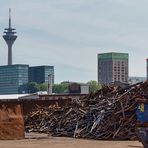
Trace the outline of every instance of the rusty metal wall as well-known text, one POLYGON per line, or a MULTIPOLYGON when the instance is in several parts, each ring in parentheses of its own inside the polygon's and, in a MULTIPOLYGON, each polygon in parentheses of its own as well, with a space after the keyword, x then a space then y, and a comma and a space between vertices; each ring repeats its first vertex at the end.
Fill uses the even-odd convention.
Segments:
POLYGON ((25 100, 22 102, 23 106, 23 111, 24 115, 26 115, 30 112, 34 110, 35 110, 36 106, 36 105, 48 107, 48 106, 58 104, 60 106, 64 106, 72 99, 61 99, 57 100, 25 100))
POLYGON ((67 105, 68 102, 72 100, 70 99, 79 98, 86 96, 86 94, 65 94, 61 95, 40 95, 35 99, 36 98, 32 99, 30 96, 28 100, 25 96, 24 99, 21 100, 21 102, 23 105, 23 111, 24 115, 26 115, 30 112, 34 110, 36 107, 36 105, 42 106, 46 106, 47 107, 51 105, 57 104, 57 102, 59 106, 63 106, 67 105))
POLYGON ((23 139, 25 138, 24 129, 24 122, 22 108, 22 104, 21 106, 20 102, 16 101, 8 101, 6 102, 0 102, 0 139, 7 139, 5 140, 12 139, 23 139))
POLYGON ((75 95, 45 95, 39 96, 35 99, 30 99, 32 98, 27 99, 25 98, 21 100, 16 99, 14 100, 1 100, 0 103, 0 139, 23 139, 25 138, 24 127, 24 116, 28 114, 29 112, 33 111, 36 107, 36 105, 43 106, 48 106, 57 104, 60 106, 65 106, 71 99, 79 97, 84 97, 84 95, 80 95, 73 94, 75 95))

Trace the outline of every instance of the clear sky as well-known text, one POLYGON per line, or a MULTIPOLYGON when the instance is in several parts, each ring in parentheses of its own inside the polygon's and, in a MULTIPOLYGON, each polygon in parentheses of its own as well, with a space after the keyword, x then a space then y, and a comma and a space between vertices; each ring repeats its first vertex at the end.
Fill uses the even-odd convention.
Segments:
MULTIPOLYGON (((30 66, 41 65, 51 65, 55 66, 55 82, 67 81, 67 80, 71 81, 86 82, 90 80, 97 80, 97 53, 110 52, 124 52, 129 53, 129 76, 146 76, 146 58, 148 58, 148 0, 0 0, 0 28, 1 36, 3 35, 4 28, 8 27, 8 9, 12 8, 12 27, 16 28, 18 37, 13 46, 13 64, 29 64, 30 66)), ((7 47, 5 42, 2 37, 0 39, 0 65, 7 65, 7 47)))

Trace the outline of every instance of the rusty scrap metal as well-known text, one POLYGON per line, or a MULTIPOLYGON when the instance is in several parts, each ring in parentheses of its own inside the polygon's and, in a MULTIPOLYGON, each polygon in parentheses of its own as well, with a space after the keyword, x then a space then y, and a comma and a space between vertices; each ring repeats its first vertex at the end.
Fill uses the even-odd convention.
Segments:
POLYGON ((114 139, 116 140, 135 139, 135 132, 136 116, 135 111, 136 107, 136 103, 135 99, 140 97, 141 98, 146 98, 148 95, 148 82, 142 83, 142 82, 127 87, 123 89, 118 87, 105 86, 100 90, 95 93, 91 93, 80 100, 77 98, 72 100, 67 106, 59 107, 58 103, 54 106, 45 107, 37 106, 36 111, 31 112, 25 119, 26 131, 43 132, 50 134, 53 136, 65 136, 79 138, 103 139, 114 139))

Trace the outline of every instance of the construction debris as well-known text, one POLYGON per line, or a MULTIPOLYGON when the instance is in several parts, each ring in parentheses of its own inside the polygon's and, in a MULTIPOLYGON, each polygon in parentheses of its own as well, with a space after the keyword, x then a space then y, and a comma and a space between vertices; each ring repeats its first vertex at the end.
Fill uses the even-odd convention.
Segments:
POLYGON ((111 140, 116 140, 135 139, 135 135, 136 113, 135 111, 136 107, 136 103, 135 98, 146 98, 148 95, 148 82, 143 83, 141 82, 124 88, 104 86, 101 90, 99 90, 95 93, 90 94, 81 99, 72 99, 67 106, 59 107, 58 103, 53 106, 45 107, 37 106, 36 110, 30 113, 25 119, 26 131, 31 132, 31 131, 36 132, 42 132, 50 134, 53 136, 65 136, 79 138, 104 139, 111 140))

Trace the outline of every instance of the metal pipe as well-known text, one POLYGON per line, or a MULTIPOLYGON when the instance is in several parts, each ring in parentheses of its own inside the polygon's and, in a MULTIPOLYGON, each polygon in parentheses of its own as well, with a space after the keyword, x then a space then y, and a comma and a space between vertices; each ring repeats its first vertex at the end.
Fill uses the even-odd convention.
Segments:
POLYGON ((48 76, 48 94, 52 94, 52 89, 53 79, 51 74, 49 75, 48 76))

